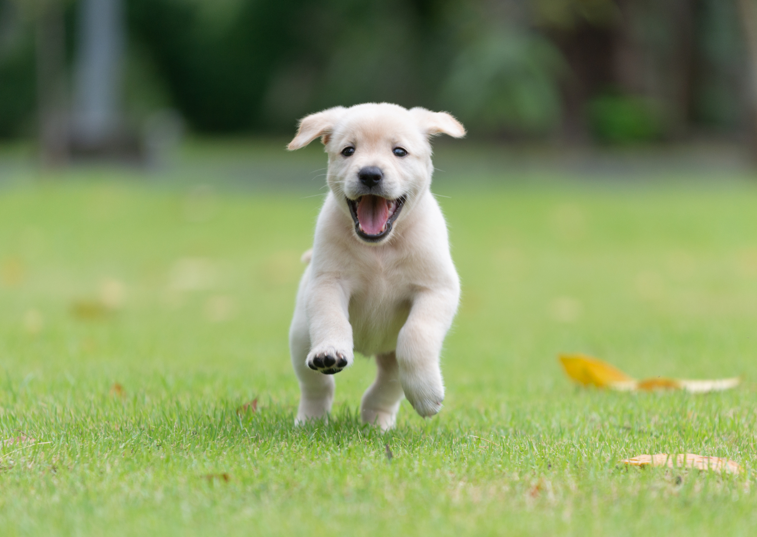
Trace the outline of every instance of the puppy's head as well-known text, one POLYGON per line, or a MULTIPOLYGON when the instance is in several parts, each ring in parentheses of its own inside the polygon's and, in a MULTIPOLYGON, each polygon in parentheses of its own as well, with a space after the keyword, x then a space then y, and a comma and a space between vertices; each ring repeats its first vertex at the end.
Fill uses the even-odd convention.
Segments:
POLYGON ((302 120, 297 134, 287 147, 291 150, 302 148, 320 136, 329 156, 327 180, 344 213, 352 219, 356 235, 366 243, 381 243, 389 237, 392 231, 413 208, 430 185, 432 172, 430 137, 442 133, 458 138, 465 135, 465 128, 447 112, 432 112, 422 108, 406 109, 398 105, 369 103, 348 108, 336 107, 306 117, 302 120))

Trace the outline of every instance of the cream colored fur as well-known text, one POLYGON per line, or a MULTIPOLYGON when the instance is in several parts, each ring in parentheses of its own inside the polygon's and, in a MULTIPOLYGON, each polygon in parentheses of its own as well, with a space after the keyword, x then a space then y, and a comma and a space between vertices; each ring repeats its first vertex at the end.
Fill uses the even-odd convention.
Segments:
POLYGON ((458 306, 460 285, 450 254, 446 224, 438 204, 430 191, 432 172, 430 136, 443 133, 459 138, 465 135, 464 127, 448 113, 415 108, 408 110, 397 105, 372 103, 330 109, 305 117, 288 149, 298 149, 321 137, 328 155, 327 183, 330 189, 317 221, 312 256, 300 283, 290 334, 291 358, 302 390, 296 422, 325 418, 332 405, 335 387, 334 377, 309 368, 316 356, 342 356, 351 366, 355 350, 366 356, 376 356, 377 378, 362 398, 361 420, 385 429, 393 427, 403 394, 420 415, 429 418, 440 411, 445 394, 440 367, 440 351, 458 306), (382 195, 388 199, 408 197, 389 235, 379 243, 367 243, 358 236, 345 198, 356 199, 361 187, 357 171, 366 166, 378 166, 383 172, 382 195), (347 145, 355 146, 355 154, 345 158, 341 153, 347 145), (401 159, 392 152, 399 145, 409 153, 401 159))

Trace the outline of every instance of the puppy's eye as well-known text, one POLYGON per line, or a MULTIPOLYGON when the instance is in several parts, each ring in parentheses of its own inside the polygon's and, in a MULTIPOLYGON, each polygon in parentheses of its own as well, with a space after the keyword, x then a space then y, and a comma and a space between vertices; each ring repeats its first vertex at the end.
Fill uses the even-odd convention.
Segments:
POLYGON ((345 157, 349 157, 353 155, 355 151, 355 148, 351 146, 346 146, 341 152, 341 154, 345 157))
POLYGON ((400 147, 397 147, 393 149, 393 154, 397 157, 405 157, 408 153, 405 149, 400 147))

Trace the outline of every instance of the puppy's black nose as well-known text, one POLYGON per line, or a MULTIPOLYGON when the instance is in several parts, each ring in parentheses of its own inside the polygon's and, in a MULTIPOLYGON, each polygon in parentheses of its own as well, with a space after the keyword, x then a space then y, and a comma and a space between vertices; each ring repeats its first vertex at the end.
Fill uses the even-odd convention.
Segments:
POLYGON ((358 176, 361 182, 366 186, 370 188, 376 185, 380 182, 383 177, 383 173, 379 167, 373 166, 370 166, 359 169, 358 176))

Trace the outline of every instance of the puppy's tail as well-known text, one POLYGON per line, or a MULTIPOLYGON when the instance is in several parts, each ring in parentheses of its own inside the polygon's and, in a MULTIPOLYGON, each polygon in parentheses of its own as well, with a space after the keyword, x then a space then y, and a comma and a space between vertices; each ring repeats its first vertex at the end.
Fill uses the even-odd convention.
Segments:
POLYGON ((312 248, 303 253, 301 257, 301 262, 305 264, 309 264, 312 258, 312 252, 313 252, 312 248))

